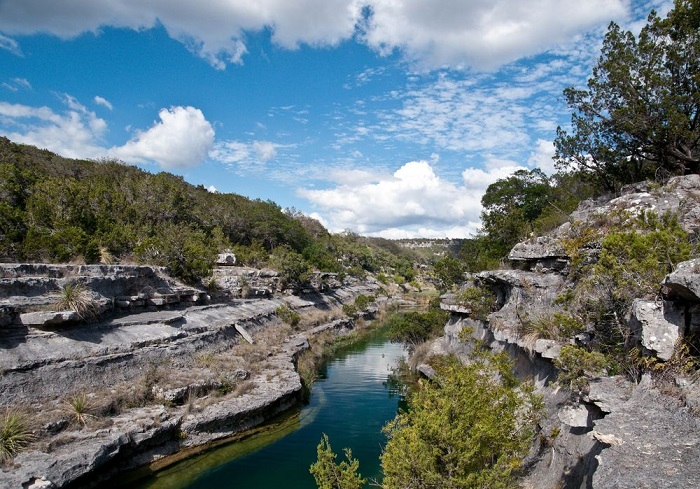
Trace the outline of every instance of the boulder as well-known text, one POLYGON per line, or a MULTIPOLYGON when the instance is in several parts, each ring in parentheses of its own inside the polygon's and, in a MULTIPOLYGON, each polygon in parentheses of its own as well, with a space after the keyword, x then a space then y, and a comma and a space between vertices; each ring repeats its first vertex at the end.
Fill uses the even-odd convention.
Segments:
POLYGON ((231 266, 235 265, 236 261, 236 257, 234 253, 230 252, 224 252, 217 255, 216 264, 218 266, 231 266))
POLYGON ((542 356, 543 358, 552 359, 558 358, 561 351, 562 345, 557 342, 558 341, 547 339, 537 339, 535 343, 534 350, 542 356))
POLYGON ((574 428, 590 428, 592 424, 591 414, 585 405, 570 405, 562 407, 557 414, 560 421, 567 426, 574 428))
POLYGON ((543 236, 518 243, 513 247, 508 256, 508 260, 514 263, 514 265, 523 264, 521 266, 531 270, 546 271, 553 270, 558 271, 564 269, 568 262, 568 256, 560 244, 557 238, 549 236, 543 236))
POLYGON ((672 304, 668 302, 659 302, 635 299, 631 309, 630 326, 634 334, 646 349, 654 352, 659 359, 667 361, 672 357, 677 340, 682 334, 682 329, 684 325, 683 313, 674 309, 672 304), (668 307, 663 306, 668 303, 668 307))
POLYGON ((679 263, 675 271, 670 274, 664 279, 663 284, 666 287, 667 295, 689 301, 700 302, 700 258, 679 263))

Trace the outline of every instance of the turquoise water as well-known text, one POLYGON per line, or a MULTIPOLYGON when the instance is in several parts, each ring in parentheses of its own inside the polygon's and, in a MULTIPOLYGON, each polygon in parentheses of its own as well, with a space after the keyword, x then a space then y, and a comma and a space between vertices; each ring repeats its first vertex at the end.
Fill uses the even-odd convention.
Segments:
POLYGON ((144 489, 215 488, 315 488, 314 481, 308 468, 316 459, 316 448, 324 432, 327 436, 340 462, 344 447, 351 448, 354 457, 360 460, 360 471, 365 477, 380 479, 379 456, 386 437, 380 432, 384 424, 395 416, 401 399, 386 384, 392 368, 405 353, 401 345, 389 343, 380 336, 346 351, 328 363, 320 379, 313 386, 309 404, 278 422, 271 425, 269 430, 242 441, 218 448, 178 464, 156 474, 139 486, 144 489))

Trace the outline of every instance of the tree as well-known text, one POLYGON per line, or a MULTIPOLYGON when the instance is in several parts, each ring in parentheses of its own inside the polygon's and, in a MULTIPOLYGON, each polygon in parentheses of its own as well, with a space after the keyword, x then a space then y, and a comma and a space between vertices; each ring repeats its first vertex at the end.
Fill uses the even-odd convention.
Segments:
POLYGON ((382 487, 386 489, 469 488, 480 487, 501 488, 514 487, 514 478, 529 450, 533 435, 533 428, 541 410, 541 400, 526 386, 518 387, 506 355, 479 352, 468 365, 463 365, 455 358, 450 358, 436 366, 437 380, 414 392, 409 399, 409 409, 399 415, 384 428, 389 440, 380 459, 384 474, 382 487))
POLYGON ((652 11, 638 37, 613 23, 609 26, 598 63, 594 68, 586 90, 569 87, 563 91, 570 108, 574 110, 571 121, 571 133, 559 127, 555 143, 558 169, 581 169, 606 190, 615 191, 623 184, 639 181, 660 171, 665 174, 688 174, 700 171, 700 0, 675 0, 674 7, 664 20, 652 11))
POLYGON ((518 170, 512 176, 498 180, 489 186, 481 200, 483 211, 481 216, 484 230, 500 248, 507 249, 506 253, 520 238, 525 229, 537 219, 546 207, 551 189, 548 177, 539 169, 531 170, 518 170))
POLYGON ((445 256, 436 262, 433 266, 433 274, 437 282, 436 284, 438 289, 443 292, 449 290, 456 284, 461 284, 464 280, 464 265, 457 259, 451 256, 445 256))
POLYGON ((316 484, 319 489, 359 489, 363 488, 367 481, 358 473, 359 467, 359 461, 353 458, 351 450, 347 448, 344 451, 347 460, 343 461, 338 465, 335 461, 337 456, 332 450, 330 443, 326 434, 324 434, 317 448, 317 461, 310 466, 310 472, 315 477, 316 484))

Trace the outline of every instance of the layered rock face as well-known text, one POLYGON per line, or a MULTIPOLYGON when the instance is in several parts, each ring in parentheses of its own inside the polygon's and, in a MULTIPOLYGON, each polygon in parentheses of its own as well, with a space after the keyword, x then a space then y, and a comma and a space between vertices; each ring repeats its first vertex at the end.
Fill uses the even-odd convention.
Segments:
POLYGON ((275 293, 276 273, 228 266, 217 272, 218 287, 210 291, 190 288, 168 277, 163 269, 136 266, 1 264, 0 275, 0 408, 7 412, 30 411, 36 442, 0 470, 0 487, 90 487, 121 471, 156 461, 166 455, 221 440, 255 426, 300 402, 303 388, 295 367, 296 357, 308 347, 307 338, 325 329, 345 331, 353 327, 352 320, 332 321, 331 311, 362 293, 373 294, 378 287, 371 283, 339 284, 325 277, 323 294, 316 289, 303 297, 275 293), (293 331, 276 316, 280 308, 315 314, 319 327, 302 333, 293 331), (89 315, 57 306, 71 286, 90 304, 89 315), (75 399, 84 400, 83 418, 75 399))
MULTIPOLYGON (((657 297, 640 297, 632 301, 627 317, 615 317, 614 326, 621 328, 626 350, 638 352, 639 363, 630 362, 628 371, 612 377, 589 376, 587 388, 573 393, 555 383, 559 372, 555 362, 565 345, 574 345, 586 349, 596 343, 599 332, 590 325, 570 337, 542 338, 527 325, 562 312, 561 300, 575 290, 576 280, 586 279, 570 274, 571 258, 563 245, 568 239, 570 244, 575 229, 614 214, 635 216, 650 211, 660 214, 674 212, 684 230, 695 240, 700 236, 700 175, 673 178, 662 188, 650 189, 648 185, 633 187, 616 199, 584 202, 570 220, 548 236, 532 238, 515 246, 509 256, 514 269, 483 272, 474 277, 474 283, 492 290, 497 295, 498 310, 489 315, 487 322, 470 319, 467 309, 452 303, 451 297, 444 297, 443 305, 453 313, 445 335, 433 346, 435 351, 456 353, 464 357, 471 347, 461 341, 459 332, 466 326, 473 332, 473 338, 484 342, 496 351, 507 350, 514 360, 516 372, 524 379, 535 381, 546 401, 547 415, 541 426, 540 441, 529 460, 524 486, 535 488, 580 487, 611 488, 692 488, 700 478, 700 384, 697 373, 684 375, 675 368, 682 341, 694 348, 700 335, 700 259, 681 262, 659 285, 657 297), (653 365, 654 375, 641 375, 641 364, 653 365)), ((601 249, 595 245, 576 251, 589 263, 596 263, 601 249)))

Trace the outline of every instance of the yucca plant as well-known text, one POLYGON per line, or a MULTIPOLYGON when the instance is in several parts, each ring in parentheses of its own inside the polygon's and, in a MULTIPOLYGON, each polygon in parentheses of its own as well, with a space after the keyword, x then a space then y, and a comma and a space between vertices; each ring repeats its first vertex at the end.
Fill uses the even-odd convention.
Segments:
POLYGON ((87 395, 83 393, 79 393, 66 400, 67 408, 71 415, 73 422, 81 426, 86 426, 89 420, 90 419, 96 417, 91 413, 95 410, 87 395))
POLYGON ((89 291, 81 283, 69 283, 61 287, 60 299, 54 305, 54 309, 59 310, 70 310, 76 312, 82 321, 92 319, 98 316, 98 312, 96 304, 89 291))
POLYGON ((29 423, 24 415, 18 412, 8 409, 0 420, 0 462, 6 462, 11 460, 19 453, 27 447, 34 437, 29 427, 29 423))

